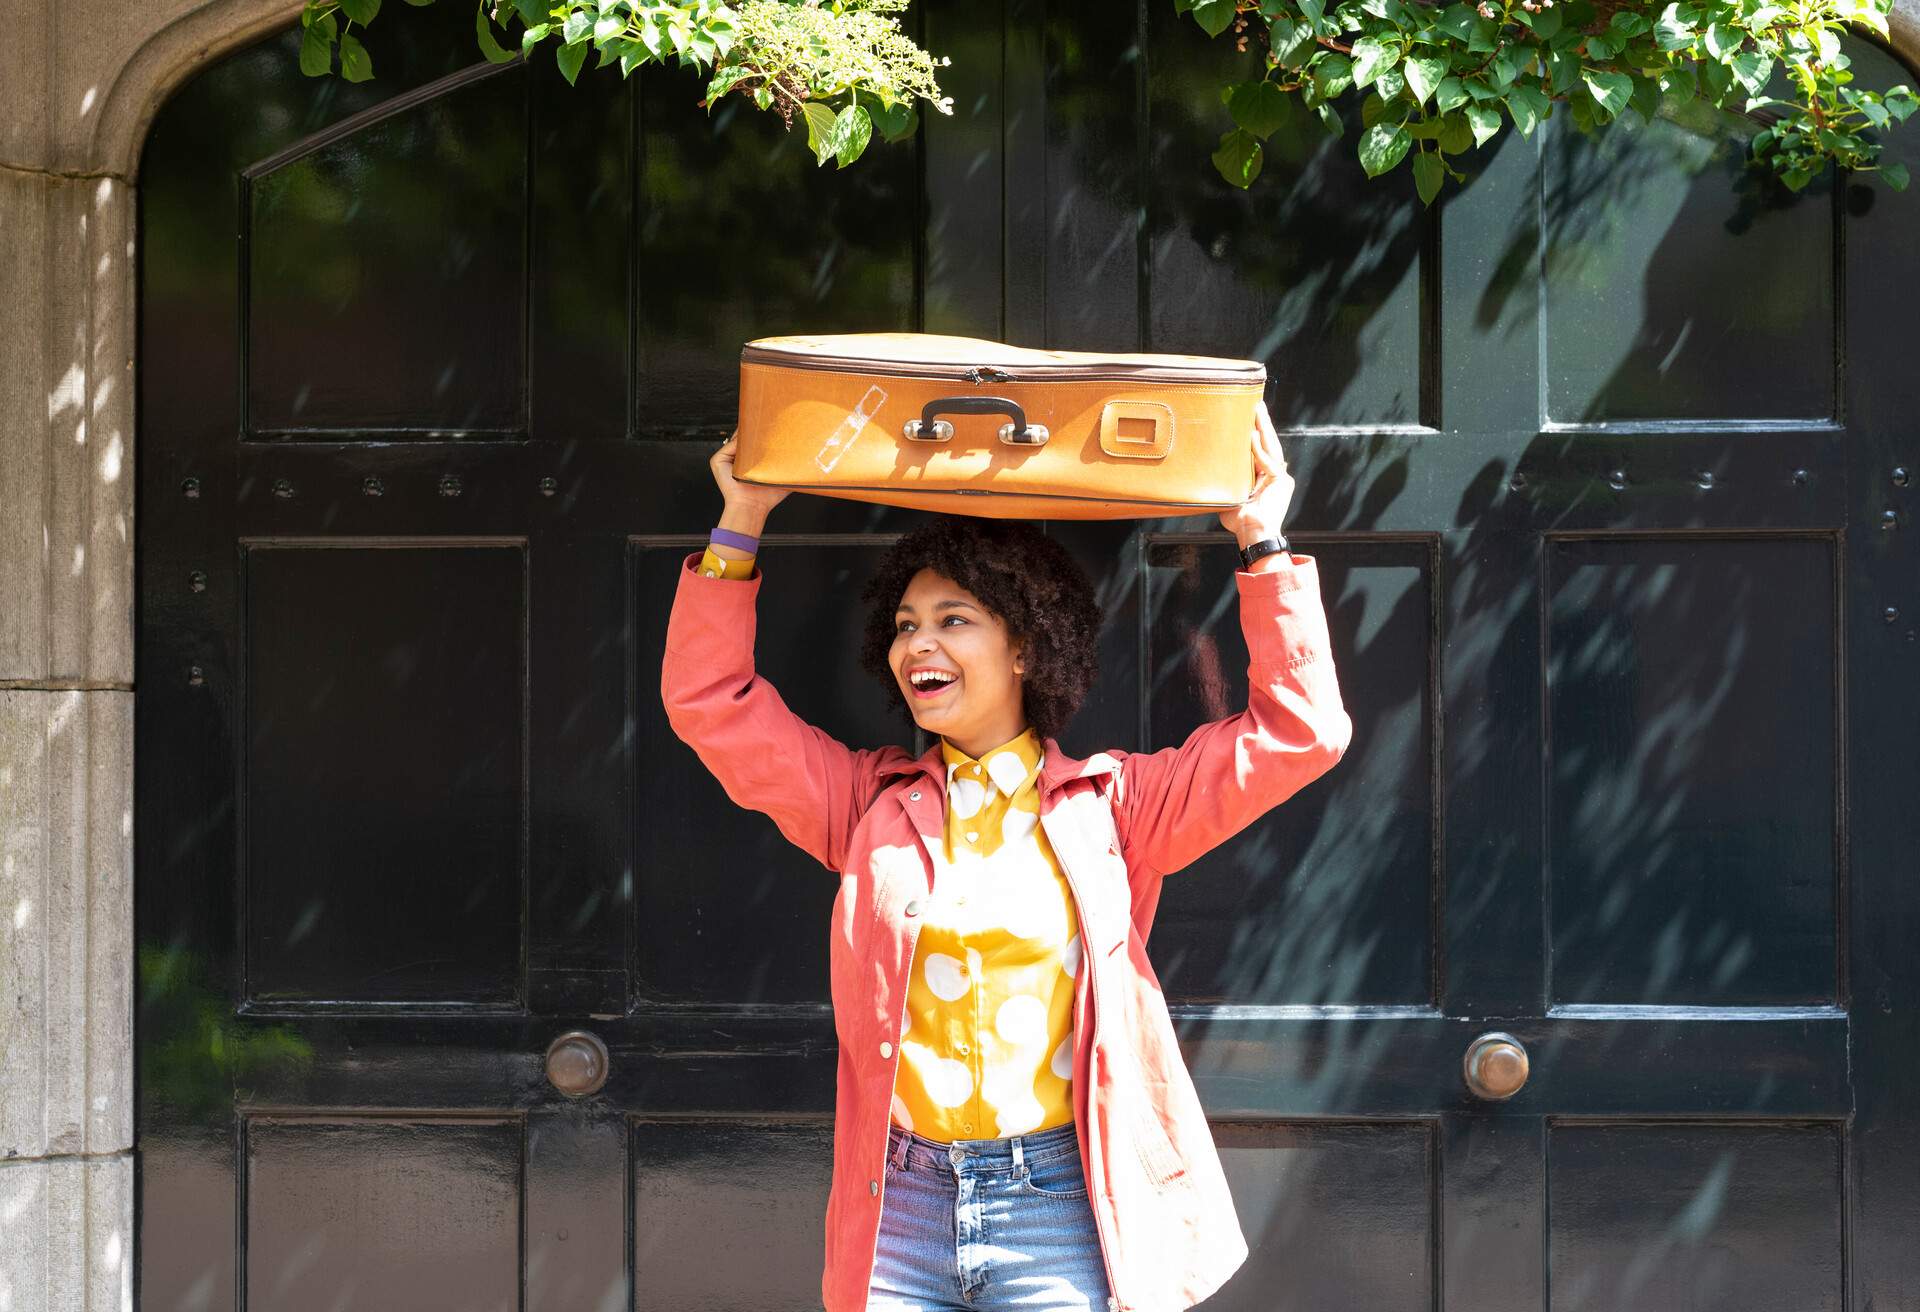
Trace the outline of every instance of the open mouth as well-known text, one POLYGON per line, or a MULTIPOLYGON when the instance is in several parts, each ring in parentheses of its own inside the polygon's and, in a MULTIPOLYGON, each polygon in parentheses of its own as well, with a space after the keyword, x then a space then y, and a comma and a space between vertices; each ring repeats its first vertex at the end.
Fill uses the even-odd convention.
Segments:
POLYGON ((909 675, 909 683, 913 697, 917 700, 931 700, 940 696, 958 682, 958 676, 938 671, 917 671, 909 675))

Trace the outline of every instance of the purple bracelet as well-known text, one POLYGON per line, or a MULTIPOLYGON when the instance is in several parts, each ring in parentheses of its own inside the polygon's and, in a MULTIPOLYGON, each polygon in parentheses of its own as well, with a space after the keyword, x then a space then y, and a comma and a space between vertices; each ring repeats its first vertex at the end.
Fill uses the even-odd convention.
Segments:
POLYGON ((752 554, 757 554, 759 546, 759 538, 716 527, 710 531, 710 542, 719 544, 752 554))

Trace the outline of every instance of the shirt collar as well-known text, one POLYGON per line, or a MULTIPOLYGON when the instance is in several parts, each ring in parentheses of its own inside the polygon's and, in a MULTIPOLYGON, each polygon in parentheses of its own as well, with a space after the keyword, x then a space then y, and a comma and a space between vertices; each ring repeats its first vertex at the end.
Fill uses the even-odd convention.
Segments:
POLYGON ((1044 753, 1038 734, 1030 727, 1015 738, 985 753, 977 760, 942 737, 939 744, 949 787, 956 772, 971 765, 980 765, 983 773, 1010 799, 1034 779, 1043 761, 1044 753))

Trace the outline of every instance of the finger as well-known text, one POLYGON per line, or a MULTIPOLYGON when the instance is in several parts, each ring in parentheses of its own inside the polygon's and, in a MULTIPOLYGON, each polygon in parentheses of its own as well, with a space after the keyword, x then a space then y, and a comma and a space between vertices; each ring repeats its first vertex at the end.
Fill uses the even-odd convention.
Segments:
POLYGON ((1283 449, 1266 405, 1263 401, 1256 407, 1256 428, 1261 441, 1276 472, 1284 472, 1287 467, 1283 449))

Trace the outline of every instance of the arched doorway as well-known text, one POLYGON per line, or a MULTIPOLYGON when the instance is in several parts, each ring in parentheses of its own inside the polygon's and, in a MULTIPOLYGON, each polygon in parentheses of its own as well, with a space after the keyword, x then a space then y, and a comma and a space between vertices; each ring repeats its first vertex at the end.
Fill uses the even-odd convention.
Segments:
MULTIPOLYGON (((1900 1096, 1915 1066, 1909 797, 1914 570, 1905 450, 1916 400, 1899 338, 1920 273, 1915 200, 1841 186, 1777 195, 1739 169, 1737 122, 1712 115, 1608 135, 1505 141, 1473 185, 1430 213, 1311 130, 1284 139, 1252 195, 1228 194, 1206 163, 1220 50, 1156 7, 1140 33, 1091 4, 995 14, 931 3, 927 38, 980 80, 977 112, 838 172, 815 171, 768 121, 696 111, 682 82, 475 65, 453 10, 387 14, 378 82, 304 80, 286 35, 229 57, 180 89, 157 118, 143 161, 138 861, 141 1294, 146 1307, 813 1307, 834 1063, 821 927, 834 885, 757 817, 737 812, 666 729, 653 686, 674 562, 709 526, 708 444, 728 431, 738 342, 770 330, 921 328, 1061 346, 1262 355, 1300 485, 1298 542, 1320 558, 1356 740, 1342 768, 1167 885, 1152 946, 1256 1250, 1214 1306, 1849 1308, 1920 1276, 1905 1236, 1920 1124, 1900 1096), (1460 1076, 1472 1040, 1497 1030, 1526 1045, 1533 1075, 1510 1103, 1474 1098, 1460 1076), (575 1029, 608 1045, 606 1087, 575 1102, 545 1080, 547 1045, 575 1029)), ((1109 612, 1101 682, 1066 745, 1157 747, 1236 705, 1243 651, 1223 608, 1233 558, 1206 521, 1057 527, 1101 581, 1109 612)), ((853 641, 858 579, 907 513, 796 497, 768 539, 760 667, 805 715, 851 741, 901 735, 855 670, 817 657, 853 641)), ((1892 79, 1892 59, 1861 46, 1862 78, 1892 79)))

